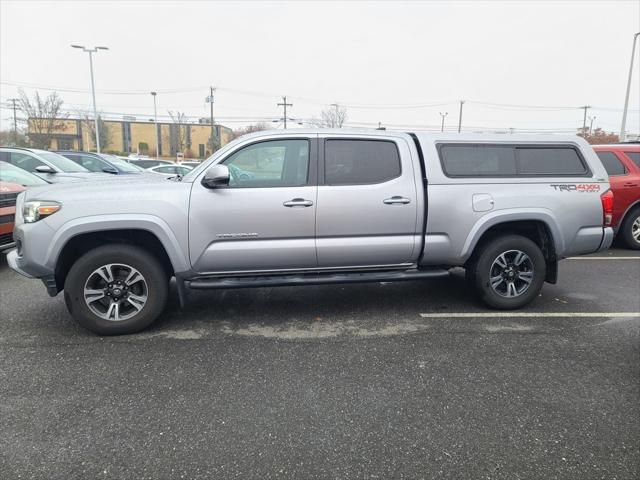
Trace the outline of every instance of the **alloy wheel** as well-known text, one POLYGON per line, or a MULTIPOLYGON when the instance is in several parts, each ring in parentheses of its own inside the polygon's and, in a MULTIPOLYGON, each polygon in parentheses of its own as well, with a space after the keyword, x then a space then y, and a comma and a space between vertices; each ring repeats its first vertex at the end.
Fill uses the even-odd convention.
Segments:
POLYGON ((148 287, 145 278, 137 269, 125 264, 108 264, 100 267, 92 272, 85 283, 84 290, 84 298, 87 306, 96 316, 109 321, 123 321, 131 318, 143 309, 147 302, 148 296, 148 287))
POLYGON ((640 216, 635 219, 635 220, 632 225, 631 231, 632 237, 633 238, 635 242, 640 243, 640 216))
POLYGON ((516 297, 522 295, 529 287, 534 277, 534 267, 531 258, 525 253, 519 250, 509 250, 502 253, 495 259, 490 268, 490 284, 492 289, 500 296, 510 298, 516 297))

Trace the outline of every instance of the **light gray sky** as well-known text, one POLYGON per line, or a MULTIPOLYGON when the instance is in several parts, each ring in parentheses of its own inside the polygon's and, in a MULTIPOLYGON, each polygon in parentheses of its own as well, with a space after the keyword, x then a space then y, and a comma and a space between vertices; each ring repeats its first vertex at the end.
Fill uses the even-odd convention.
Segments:
MULTIPOLYGON (((159 115, 177 109, 192 117, 209 116, 205 98, 210 84, 217 87, 214 117, 231 128, 281 116, 280 95, 289 95, 291 117, 304 120, 318 115, 324 105, 336 102, 348 105, 349 124, 440 128, 440 112, 447 112, 446 125, 453 129, 458 123, 458 99, 465 99, 463 126, 467 129, 505 128, 571 131, 582 125, 582 105, 593 105, 588 115, 597 117, 593 125, 619 132, 633 36, 640 28, 640 1, 493 2, 265 2, 148 1, 0 1, 0 97, 4 106, 22 84, 28 93, 57 87, 69 110, 90 109, 88 56, 69 44, 106 45, 111 51, 98 53, 94 59, 98 108, 105 113, 133 114, 142 120, 153 116, 152 90, 157 90, 159 115)), ((640 131, 640 53, 637 48, 627 131, 640 131)), ((10 128, 11 111, 3 108, 1 128, 10 128)))

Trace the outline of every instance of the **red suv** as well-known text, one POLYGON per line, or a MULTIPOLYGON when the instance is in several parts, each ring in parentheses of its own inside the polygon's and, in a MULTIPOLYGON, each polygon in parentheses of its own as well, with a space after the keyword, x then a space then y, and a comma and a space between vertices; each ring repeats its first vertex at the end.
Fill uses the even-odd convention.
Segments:
POLYGON ((629 248, 640 249, 640 144, 630 144, 593 145, 593 147, 609 174, 611 188, 614 194, 614 210, 612 224, 617 234, 629 248))

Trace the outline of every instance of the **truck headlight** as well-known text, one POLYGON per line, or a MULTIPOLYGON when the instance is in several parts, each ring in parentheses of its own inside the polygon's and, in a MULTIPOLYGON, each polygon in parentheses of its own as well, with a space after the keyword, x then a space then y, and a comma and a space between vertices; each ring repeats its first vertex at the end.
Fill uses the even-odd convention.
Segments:
POLYGON ((33 223, 54 213, 60 210, 61 206, 59 203, 52 201, 28 201, 23 204, 23 208, 22 212, 25 223, 33 223))

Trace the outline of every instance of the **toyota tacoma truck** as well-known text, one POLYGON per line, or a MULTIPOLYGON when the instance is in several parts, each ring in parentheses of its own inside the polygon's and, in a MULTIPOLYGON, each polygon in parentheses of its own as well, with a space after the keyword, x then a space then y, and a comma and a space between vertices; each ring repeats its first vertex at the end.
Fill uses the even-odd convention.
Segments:
POLYGON ((150 325, 164 311, 171 277, 175 278, 179 300, 183 305, 191 290, 413 280, 446 276, 452 267, 465 267, 469 283, 484 303, 496 309, 517 309, 536 299, 544 282, 556 283, 559 259, 608 249, 614 235, 610 225, 614 202, 605 168, 586 141, 574 136, 551 136, 405 133, 401 132, 315 129, 260 132, 232 141, 182 178, 132 178, 31 188, 18 196, 14 235, 17 248, 8 254, 9 267, 24 275, 42 279, 51 297, 62 291, 69 312, 81 325, 99 334, 122 334, 138 331, 150 325))

